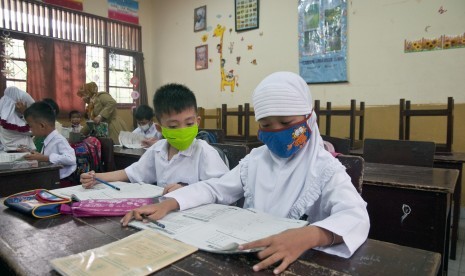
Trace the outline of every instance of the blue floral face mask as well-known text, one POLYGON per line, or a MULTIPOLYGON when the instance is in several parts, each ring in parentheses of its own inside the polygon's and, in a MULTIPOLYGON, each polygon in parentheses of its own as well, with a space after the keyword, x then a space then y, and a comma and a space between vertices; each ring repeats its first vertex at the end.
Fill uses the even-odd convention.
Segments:
POLYGON ((258 139, 267 145, 270 151, 282 158, 288 158, 296 153, 305 146, 306 142, 310 139, 311 131, 307 123, 307 121, 310 116, 308 116, 302 121, 292 125, 283 129, 266 131, 260 129, 258 132, 258 139))

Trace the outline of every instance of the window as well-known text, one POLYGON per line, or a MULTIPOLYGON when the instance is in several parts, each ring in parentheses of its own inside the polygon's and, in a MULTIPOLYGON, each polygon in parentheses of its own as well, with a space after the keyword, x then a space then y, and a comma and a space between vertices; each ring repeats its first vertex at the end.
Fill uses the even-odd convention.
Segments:
POLYGON ((8 37, 4 37, 3 40, 4 51, 3 60, 4 65, 1 72, 5 75, 6 81, 6 86, 15 86, 27 92, 26 85, 27 70, 25 53, 24 46, 24 41, 19 39, 13 39, 8 37))
POLYGON ((140 91, 141 87, 138 83, 132 85, 131 80, 139 80, 139 76, 144 76, 141 65, 142 53, 141 26, 118 21, 98 16, 43 3, 39 1, 21 0, 6 0, 0 2, 0 9, 3 18, 0 22, 0 56, 0 68, 3 74, 8 73, 7 79, 2 78, 0 82, 0 97, 6 86, 14 85, 26 90, 26 83, 27 73, 23 37, 28 34, 59 40, 86 44, 86 82, 95 81, 99 87, 99 91, 108 91, 122 107, 128 107, 133 105, 131 94, 134 89, 145 95, 146 91, 143 85, 144 91, 140 91), (15 38, 12 46, 5 42, 6 34, 11 34, 15 38), (134 74, 138 77, 133 79, 134 74))
POLYGON ((133 84, 131 84, 131 80, 133 76, 134 72, 134 59, 132 56, 116 54, 112 52, 109 55, 109 92, 116 101, 119 103, 133 104, 133 100, 131 96, 133 90, 133 84))

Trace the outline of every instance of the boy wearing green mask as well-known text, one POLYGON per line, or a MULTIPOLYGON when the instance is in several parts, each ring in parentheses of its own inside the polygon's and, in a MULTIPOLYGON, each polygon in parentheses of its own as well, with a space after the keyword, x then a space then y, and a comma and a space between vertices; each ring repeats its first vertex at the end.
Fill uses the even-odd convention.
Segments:
POLYGON ((165 188, 164 193, 170 192, 181 187, 187 183, 193 183, 211 178, 216 178, 221 176, 229 170, 216 150, 205 141, 196 139, 200 118, 197 114, 197 105, 194 93, 184 85, 171 83, 160 87, 156 92, 153 99, 153 104, 155 108, 155 116, 158 120, 157 129, 165 139, 159 140, 142 155, 139 161, 122 170, 104 173, 96 173, 92 171, 81 175, 80 180, 83 187, 89 188, 96 184, 95 177, 108 181, 123 181, 153 183, 165 188))

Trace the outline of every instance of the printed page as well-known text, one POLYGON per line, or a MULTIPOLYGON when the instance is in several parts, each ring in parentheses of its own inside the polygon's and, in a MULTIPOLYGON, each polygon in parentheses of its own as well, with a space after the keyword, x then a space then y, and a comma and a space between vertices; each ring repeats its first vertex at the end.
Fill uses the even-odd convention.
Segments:
POLYGON ((275 217, 252 209, 244 209, 232 206, 216 204, 209 204, 187 210, 170 213, 158 222, 163 224, 166 228, 162 228, 153 223, 146 223, 139 221, 132 221, 128 225, 141 229, 152 229, 170 237, 197 247, 202 250, 218 253, 239 253, 243 251, 237 251, 237 246, 244 243, 267 237, 271 235, 276 234, 288 229, 303 227, 309 223, 306 221, 275 217))
POLYGON ((134 220, 129 223, 129 226, 139 229, 151 229, 156 231, 171 238, 175 238, 183 233, 188 233, 194 229, 201 227, 206 223, 201 220, 191 218, 184 215, 183 212, 171 212, 162 219, 158 220, 157 222, 162 224, 165 227, 163 228, 154 223, 150 222, 146 222, 138 221, 134 220))
POLYGON ((2 163, 9 162, 13 162, 22 160, 26 160, 23 157, 28 154, 30 154, 30 152, 20 152, 14 153, 0 152, 0 162, 2 163))
POLYGON ((50 265, 62 275, 128 275, 137 276, 150 274, 176 261, 197 251, 197 248, 191 246, 163 236, 149 230, 145 230, 104 246, 77 254, 52 260, 50 265))
POLYGON ((190 244, 206 251, 221 253, 234 253, 238 252, 236 249, 238 245, 267 237, 284 231, 288 229, 302 227, 309 223, 305 221, 288 219, 276 217, 260 212, 254 210, 237 208, 234 212, 230 212, 225 216, 219 216, 202 227, 203 228, 193 229, 184 235, 182 234, 177 236, 176 239, 190 244))
POLYGON ((130 148, 142 148, 141 141, 146 138, 145 137, 141 135, 134 133, 126 131, 121 131, 119 134, 119 142, 123 147, 130 148))
POLYGON ((104 184, 99 183, 88 189, 83 188, 82 185, 78 185, 70 187, 52 190, 51 192, 62 196, 72 198, 76 200, 103 199, 139 198, 149 198, 162 196, 163 188, 156 185, 141 183, 112 182, 111 182, 109 183, 121 189, 118 191, 104 184))

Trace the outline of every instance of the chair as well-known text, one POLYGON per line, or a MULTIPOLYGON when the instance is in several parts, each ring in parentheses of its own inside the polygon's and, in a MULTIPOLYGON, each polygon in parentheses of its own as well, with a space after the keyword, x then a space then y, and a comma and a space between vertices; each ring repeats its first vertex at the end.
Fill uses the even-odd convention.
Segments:
POLYGON ((339 153, 346 155, 348 155, 350 152, 350 139, 334 137, 323 135, 321 135, 322 139, 332 144, 336 152, 339 153))
POLYGON ((100 141, 101 145, 101 152, 102 170, 105 172, 115 171, 116 169, 116 165, 114 159, 114 143, 112 139, 108 137, 99 137, 98 140, 100 141))
POLYGON ((228 159, 230 169, 232 169, 238 165, 240 160, 244 158, 249 152, 249 148, 245 145, 237 144, 230 144, 212 143, 211 145, 217 148, 218 148, 224 152, 228 159))
POLYGON ((199 132, 202 131, 206 131, 212 134, 216 137, 216 143, 223 143, 224 141, 224 133, 223 129, 207 129, 199 128, 199 132))
POLYGON ((446 116, 447 118, 446 143, 436 144, 436 152, 452 152, 453 134, 453 123, 454 101, 453 97, 448 97, 447 109, 431 109, 411 110, 411 103, 409 100, 405 101, 405 99, 400 99, 399 122, 399 140, 410 140, 410 121, 411 117, 416 116, 446 116))
POLYGON ((336 111, 331 108, 331 102, 327 102, 326 109, 322 110, 320 107, 320 101, 315 99, 314 110, 317 116, 317 121, 318 125, 320 116, 326 116, 326 124, 325 135, 330 137, 331 133, 331 116, 349 116, 350 121, 349 130, 350 148, 353 149, 360 147, 357 142, 359 141, 363 141, 364 135, 364 119, 365 103, 360 101, 360 108, 361 109, 357 110, 356 105, 356 100, 352 99, 350 109, 346 110, 337 109, 336 111), (359 129, 358 141, 355 138, 356 123, 356 119, 357 115, 359 118, 359 129))
POLYGON ((435 142, 419 141, 395 140, 371 139, 364 139, 364 150, 363 157, 366 162, 391 164, 415 166, 432 167, 433 165, 435 149, 435 142))
POLYGON ((362 189, 364 170, 364 160, 363 158, 359 156, 347 155, 338 155, 337 158, 341 163, 343 165, 346 167, 346 171, 349 176, 350 176, 351 180, 352 183, 360 195, 362 194, 362 189))
POLYGON ((222 128, 225 134, 225 141, 232 141, 249 142, 253 142, 258 141, 257 136, 250 135, 250 117, 254 116, 254 112, 250 111, 250 107, 249 103, 245 103, 244 106, 239 105, 237 111, 228 111, 226 104, 222 104, 222 108, 221 113, 222 118, 221 122, 222 124, 222 128), (228 134, 227 126, 228 120, 227 120, 229 116, 237 117, 238 127, 237 131, 237 135, 232 135, 228 134))
POLYGON ((205 113, 205 109, 201 107, 198 107, 198 117, 199 115, 201 119, 200 123, 199 128, 205 128, 205 121, 208 120, 215 120, 216 122, 216 126, 215 124, 216 129, 220 129, 221 127, 221 108, 216 108, 215 111, 216 113, 213 115, 206 115, 205 113))

